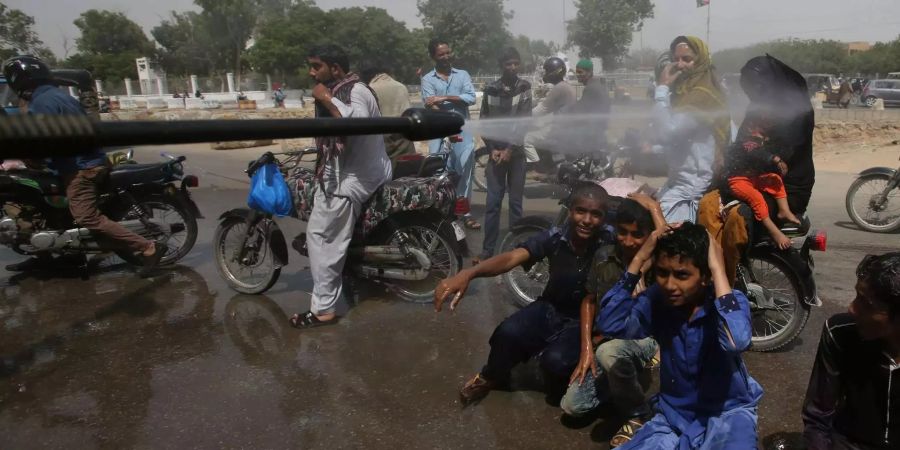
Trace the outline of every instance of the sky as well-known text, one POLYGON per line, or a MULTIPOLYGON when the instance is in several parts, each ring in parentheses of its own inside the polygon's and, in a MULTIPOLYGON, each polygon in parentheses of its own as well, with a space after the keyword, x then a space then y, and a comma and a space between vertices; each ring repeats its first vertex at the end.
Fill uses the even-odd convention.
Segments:
MULTIPOLYGON (((743 46, 766 40, 791 37, 810 39, 826 38, 847 41, 890 41, 900 36, 900 0, 754 0, 711 0, 710 21, 710 45, 713 50, 743 46)), ((44 42, 59 56, 65 56, 64 41, 67 37, 71 55, 78 32, 72 21, 86 9, 107 9, 124 13, 143 27, 147 33, 173 10, 180 11, 196 9, 192 0, 1 0, 9 7, 22 10, 36 19, 35 28, 44 42)), ((707 8, 696 8, 696 0, 655 0, 655 17, 647 21, 641 33, 635 33, 633 47, 663 49, 676 35, 691 34, 706 38, 707 8)), ((571 20, 576 12, 573 0, 506 0, 505 7, 515 13, 508 26, 514 34, 525 34, 532 38, 561 42, 565 39, 564 20, 571 20)), ((324 9, 351 6, 375 6, 385 8, 391 15, 412 27, 420 26, 415 0, 317 0, 317 4, 324 9)))

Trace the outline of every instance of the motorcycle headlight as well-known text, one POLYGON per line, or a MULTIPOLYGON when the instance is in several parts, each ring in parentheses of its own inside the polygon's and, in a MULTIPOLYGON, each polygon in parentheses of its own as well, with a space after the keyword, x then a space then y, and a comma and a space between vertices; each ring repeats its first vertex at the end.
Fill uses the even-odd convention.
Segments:
POLYGON ((175 163, 171 166, 174 174, 179 175, 183 175, 184 171, 183 164, 181 163, 175 163))

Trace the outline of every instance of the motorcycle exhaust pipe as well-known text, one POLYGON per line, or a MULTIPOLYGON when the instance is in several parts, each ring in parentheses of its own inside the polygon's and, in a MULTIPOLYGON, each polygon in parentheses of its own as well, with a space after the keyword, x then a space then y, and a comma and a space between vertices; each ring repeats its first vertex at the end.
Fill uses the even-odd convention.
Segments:
POLYGON ((413 281, 420 281, 428 278, 428 270, 424 269, 383 268, 372 266, 367 266, 357 266, 355 270, 358 276, 365 278, 374 278, 413 281))

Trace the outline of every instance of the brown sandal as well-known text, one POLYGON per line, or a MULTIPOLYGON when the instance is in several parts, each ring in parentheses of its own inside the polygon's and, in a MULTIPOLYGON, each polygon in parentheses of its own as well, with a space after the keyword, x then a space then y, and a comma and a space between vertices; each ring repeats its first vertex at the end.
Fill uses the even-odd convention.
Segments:
POLYGON ((638 430, 646 423, 639 418, 632 418, 627 421, 617 432, 610 441, 610 448, 616 448, 632 440, 638 431, 638 430))
POLYGON ((482 377, 480 373, 477 374, 464 385, 459 391, 460 401, 464 407, 477 402, 481 400, 488 395, 491 390, 495 387, 496 384, 482 377))

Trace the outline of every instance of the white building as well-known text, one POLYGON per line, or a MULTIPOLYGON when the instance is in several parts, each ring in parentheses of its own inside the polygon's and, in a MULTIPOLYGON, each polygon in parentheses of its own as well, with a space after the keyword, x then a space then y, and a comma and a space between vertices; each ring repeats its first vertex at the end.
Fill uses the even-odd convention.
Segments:
POLYGON ((138 71, 141 95, 167 95, 168 91, 165 72, 153 61, 145 57, 136 59, 136 63, 138 71))

